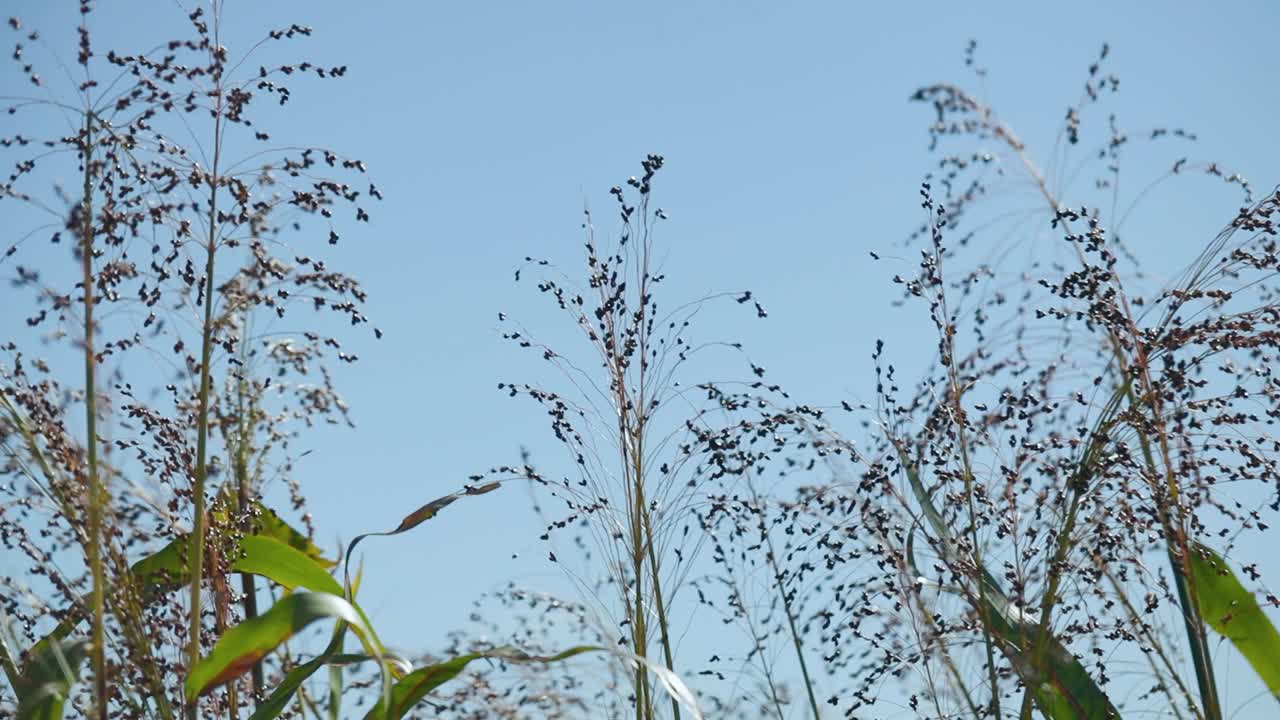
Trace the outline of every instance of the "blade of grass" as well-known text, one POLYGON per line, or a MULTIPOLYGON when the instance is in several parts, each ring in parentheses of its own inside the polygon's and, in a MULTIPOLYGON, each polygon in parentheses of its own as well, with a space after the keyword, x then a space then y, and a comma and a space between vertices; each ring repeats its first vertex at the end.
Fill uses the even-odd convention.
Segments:
POLYGON ((91 641, 84 638, 61 638, 42 647, 34 647, 14 688, 18 699, 17 720, 57 720, 62 717, 64 704, 70 693, 72 687, 79 679, 79 671, 89 653, 91 641))
POLYGON ((1246 659, 1275 699, 1280 702, 1280 634, 1259 605, 1253 593, 1244 587, 1223 558, 1205 545, 1194 543, 1188 561, 1196 586, 1201 616, 1220 635, 1229 640, 1246 659))
POLYGON ((368 642, 380 654, 385 654, 385 650, 367 616, 354 599, 354 587, 348 598, 339 582, 319 563, 302 552, 271 538, 249 535, 241 540, 241 556, 231 565, 233 571, 262 576, 291 591, 300 587, 314 592, 329 593, 345 599, 358 614, 368 635, 368 642))
MULTIPOLYGON (((327 593, 296 593, 283 598, 269 610, 258 617, 231 628, 218 640, 209 655, 199 660, 190 672, 184 686, 186 698, 191 701, 210 690, 247 672, 255 663, 282 643, 314 622, 330 618, 337 619, 349 627, 367 644, 367 630, 358 612, 341 597, 327 593)), ((371 653, 380 658, 380 653, 371 653)))

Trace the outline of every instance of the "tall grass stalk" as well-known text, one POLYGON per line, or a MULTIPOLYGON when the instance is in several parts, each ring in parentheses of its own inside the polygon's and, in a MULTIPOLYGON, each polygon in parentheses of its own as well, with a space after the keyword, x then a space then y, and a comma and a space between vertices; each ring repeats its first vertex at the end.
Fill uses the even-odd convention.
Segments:
MULTIPOLYGON (((803 647, 801 635, 796 624, 796 614, 790 593, 787 589, 783 572, 779 564, 777 553, 773 540, 763 526, 762 520, 761 533, 765 539, 766 561, 773 580, 773 585, 781 601, 789 635, 812 716, 814 720, 820 720, 821 715, 815 691, 814 680, 810 674, 803 647)), ((755 502, 759 503, 761 499, 749 482, 749 487, 755 502)), ((770 678, 771 688, 774 681, 770 678)))
MULTIPOLYGON (((212 162, 210 171, 201 178, 208 186, 208 234, 204 272, 201 356, 196 424, 197 441, 193 485, 193 530, 188 551, 190 580, 188 667, 194 667, 200 656, 202 620, 201 601, 204 554, 207 526, 205 493, 208 468, 208 436, 210 417, 210 381, 213 344, 215 281, 215 259, 218 246, 220 221, 218 214, 220 183, 219 171, 222 149, 223 96, 222 73, 223 59, 217 54, 223 51, 219 42, 221 12, 215 7, 213 32, 215 44, 210 50, 210 58, 213 69, 213 131, 212 162)), ((196 702, 188 705, 188 717, 194 720, 198 713, 196 702)))
POLYGON ((86 547, 92 582, 92 647, 91 651, 94 693, 94 711, 99 720, 106 720, 108 712, 108 684, 106 660, 106 581, 102 557, 104 504, 105 500, 98 468, 97 401, 94 311, 94 208, 93 197, 95 176, 93 170, 94 115, 91 106, 83 110, 82 147, 83 179, 78 226, 80 236, 83 295, 83 339, 85 384, 84 393, 87 462, 86 497, 88 524, 86 547))

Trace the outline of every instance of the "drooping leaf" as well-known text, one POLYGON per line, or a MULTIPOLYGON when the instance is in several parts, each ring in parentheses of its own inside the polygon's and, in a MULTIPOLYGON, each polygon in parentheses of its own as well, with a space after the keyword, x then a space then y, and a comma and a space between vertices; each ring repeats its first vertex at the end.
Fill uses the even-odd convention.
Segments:
MULTIPOLYGON (((130 575, 138 587, 144 607, 161 596, 185 585, 188 581, 188 566, 185 560, 188 540, 185 534, 172 540, 155 552, 135 562, 130 569, 130 575)), ((300 565, 294 557, 292 562, 262 563, 258 569, 236 570, 263 575, 290 588, 300 586, 319 591, 342 594, 341 586, 323 570, 335 566, 336 562, 323 557, 321 551, 302 534, 283 521, 270 509, 258 504, 258 525, 264 538, 268 538, 311 560, 331 582, 321 588, 302 582, 287 583, 266 570, 279 568, 283 572, 300 565)), ((70 635, 78 622, 78 618, 72 618, 64 621, 32 647, 32 652, 38 653, 51 644, 70 635)), ((304 576, 316 584, 324 583, 316 574, 310 573, 304 576)), ((258 551, 267 541, 259 539, 249 542, 258 551)), ((295 580, 301 580, 301 576, 287 575, 295 580)), ((255 558, 261 558, 261 552, 254 552, 255 558)))
MULTIPOLYGON (((956 563, 960 561, 952 534, 942 514, 938 511, 926 489, 915 465, 910 459, 905 450, 896 440, 890 438, 897 452, 900 463, 916 498, 926 519, 938 537, 943 552, 947 557, 949 563, 956 563)), ((984 585, 984 589, 998 598, 1007 606, 1004 594, 995 578, 983 567, 978 567, 980 580, 984 585)))
POLYGON ((58 720, 62 717, 63 707, 73 685, 78 681, 81 668, 88 654, 89 642, 86 638, 56 638, 43 645, 34 646, 29 653, 18 682, 14 689, 18 699, 18 720, 58 720))
POLYGON ((356 547, 363 539, 370 537, 398 535, 414 528, 435 516, 441 510, 462 497, 489 493, 499 488, 502 483, 501 479, 476 486, 464 486, 463 489, 428 502, 403 518, 399 525, 393 530, 382 532, 372 532, 358 535, 349 543, 345 556, 344 573, 345 585, 350 587, 349 563, 356 547))
POLYGON ((1280 700, 1280 634, 1259 605, 1253 593, 1243 586, 1224 559, 1206 546, 1195 543, 1190 554, 1189 563, 1201 616, 1218 634, 1229 640, 1253 668, 1275 699, 1280 700))
POLYGON ((296 593, 283 598, 264 614, 246 621, 228 630, 219 638, 212 651, 195 665, 186 679, 185 692, 188 699, 193 699, 201 694, 246 672, 258 661, 282 643, 315 621, 330 618, 336 619, 350 627, 363 641, 367 642, 367 630, 359 613, 342 597, 327 593, 296 593))
MULTIPOLYGON (((257 536, 245 536, 240 543, 241 556, 232 564, 232 571, 254 574, 265 577, 290 590, 300 587, 309 590, 345 597, 342 587, 323 565, 324 559, 318 560, 307 555, 302 551, 269 537, 257 536)), ((346 598, 362 621, 369 642, 378 653, 385 654, 385 650, 365 613, 352 596, 346 598)))
MULTIPOLYGON (((189 541, 187 533, 175 538, 157 551, 133 564, 131 574, 139 584, 145 602, 185 585, 188 581, 188 567, 185 559, 189 541)), ((304 535, 280 519, 276 513, 260 503, 255 503, 254 535, 273 539, 301 553, 326 569, 334 567, 337 563, 323 557, 322 551, 304 535)), ((215 509, 212 514, 225 516, 225 510, 215 509)), ((234 556, 236 548, 230 548, 234 556)))
POLYGON ((988 626, 1002 651, 1026 683, 1039 683, 1033 686, 1035 700, 1042 713, 1051 720, 1079 720, 1083 718, 1103 720, 1116 720, 1120 714, 1083 665, 1050 630, 1042 636, 1038 623, 1020 619, 1012 619, 991 604, 987 608, 988 626), (1036 650, 1043 647, 1044 651, 1041 657, 1044 666, 1037 668, 1033 663, 1036 650))
POLYGON ((7 628, 0 624, 0 664, 11 687, 16 688, 19 682, 21 676, 16 659, 16 653, 10 648, 6 637, 7 633, 7 628))

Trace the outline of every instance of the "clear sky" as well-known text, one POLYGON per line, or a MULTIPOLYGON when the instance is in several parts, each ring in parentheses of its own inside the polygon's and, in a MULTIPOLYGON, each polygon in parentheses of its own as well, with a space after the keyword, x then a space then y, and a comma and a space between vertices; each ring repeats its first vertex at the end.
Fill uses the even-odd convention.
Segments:
MULTIPOLYGON (((869 356, 875 337, 889 340, 888 354, 907 367, 934 348, 934 337, 921 308, 891 309, 892 275, 911 268, 870 262, 869 250, 888 254, 921 221, 917 185, 936 160, 927 154, 929 109, 906 102, 916 86, 936 81, 970 82, 962 51, 972 38, 989 73, 981 92, 1035 149, 1051 147, 1066 108, 1080 93, 1086 68, 1106 41, 1122 90, 1109 104, 1126 127, 1180 126, 1200 134, 1196 146, 1167 148, 1135 160, 1133 190, 1181 155, 1220 160, 1265 189, 1280 181, 1280 87, 1275 81, 1280 4, 1131 3, 577 2, 325 2, 228 4, 229 46, 243 48, 269 26, 295 22, 315 27, 315 35, 296 44, 299 57, 351 68, 341 82, 294 82, 294 108, 272 134, 295 142, 323 144, 364 159, 385 197, 370 224, 349 228, 329 263, 357 275, 371 293, 368 314, 387 335, 379 342, 351 333, 349 345, 362 361, 337 375, 360 429, 317 432, 301 444, 314 451, 296 466, 324 543, 393 525, 414 506, 458 487, 471 472, 518 459, 521 445, 553 476, 565 460, 536 406, 506 398, 496 383, 543 376, 539 363, 498 338, 497 312, 518 315, 553 343, 573 332, 528 283, 514 284, 512 273, 526 255, 552 258, 570 269, 580 260, 582 205, 611 210, 608 188, 635 173, 647 152, 666 156, 654 199, 671 217, 661 234, 671 301, 751 287, 770 311, 767 321, 730 314, 704 323, 704 332, 737 339, 799 398, 821 404, 868 397, 874 388, 869 356)), ((383 633, 409 649, 428 647, 465 622, 473 598, 512 579, 533 589, 564 590, 560 569, 548 563, 527 492, 512 488, 455 506, 409 536, 367 542, 364 603, 383 633)), ((1179 268, 1235 212, 1238 194, 1205 179, 1150 198, 1148 209, 1172 202, 1174 210, 1140 225, 1158 272, 1179 268)), ((101 3, 97 17, 106 34, 172 27, 181 14, 170 2, 101 3)), ((11 4, 30 26, 65 27, 72 4, 35 0, 11 4)), ((0 300, 0 338, 19 331, 28 306, 0 300)), ((598 213, 599 230, 613 231, 612 211, 598 213)), ((1107 118, 1096 112, 1085 121, 1098 131, 1107 118)))

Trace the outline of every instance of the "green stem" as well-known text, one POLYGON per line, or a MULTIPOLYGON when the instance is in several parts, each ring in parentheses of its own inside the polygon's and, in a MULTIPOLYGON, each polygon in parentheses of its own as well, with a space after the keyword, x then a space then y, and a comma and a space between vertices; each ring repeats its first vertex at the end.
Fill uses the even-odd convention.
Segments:
MULTIPOLYGON (((668 669, 674 672, 673 654, 669 636, 668 624, 665 609, 665 602, 662 592, 659 577, 659 566, 654 545, 654 539, 648 512, 643 513, 645 530, 647 537, 647 547, 651 577, 653 585, 653 593, 659 624, 660 636, 666 664, 668 669)), ((674 720, 680 720, 681 716, 679 702, 672 696, 671 701, 674 720)))
POLYGON ((95 715, 102 720, 106 720, 108 699, 105 654, 105 582, 101 546, 103 535, 103 500, 99 474, 97 450, 96 361, 94 350, 93 239, 94 234, 92 197, 93 193, 93 113, 87 109, 84 118, 83 167, 83 182, 80 218, 84 320, 85 407, 88 475, 87 480, 88 529, 87 548, 93 587, 91 604, 93 618, 91 658, 94 676, 95 715))
MULTIPOLYGON (((246 408, 246 382, 242 377, 237 384, 238 417, 237 444, 235 451, 235 471, 237 483, 237 493, 238 509, 241 517, 246 519, 246 525, 240 529, 247 532, 253 493, 248 470, 248 458, 252 428, 252 421, 249 416, 253 411, 253 402, 246 408)), ((249 620, 258 616, 255 581, 251 573, 241 573, 241 581, 245 619, 249 620)), ((265 681, 261 662, 254 662, 251 671, 252 689, 255 707, 265 691, 265 681)), ((242 352, 241 370, 247 373, 247 353, 242 352)), ((246 317, 246 334, 249 325, 246 317)))
MULTIPOLYGON (((638 479, 634 479, 632 488, 634 511, 632 522, 632 556, 635 590, 634 607, 632 621, 634 653, 642 660, 647 659, 647 631, 643 601, 644 563, 644 544, 642 526, 640 515, 644 500, 643 484, 638 479)), ((652 717, 652 712, 648 689, 648 671, 643 663, 637 663, 636 675, 637 697, 636 715, 638 720, 652 717)))
MULTIPOLYGON (((1156 497, 1159 516, 1166 538, 1166 553, 1174 579, 1184 626, 1190 648, 1205 718, 1209 720, 1223 720, 1212 665, 1211 653, 1193 586, 1187 582, 1189 575, 1185 562, 1178 559, 1178 544, 1185 561, 1187 550, 1184 529, 1176 526, 1167 508, 1156 497)), ((1159 476, 1149 439, 1144 431, 1139 428, 1138 435, 1145 463, 1153 478, 1159 476)), ((1178 497, 1176 487, 1170 477, 1170 502, 1177 507, 1178 497)), ((1137 402, 1130 393, 1131 402, 1137 402)))
MULTIPOLYGON (((201 611, 201 587, 204 559, 204 540, 206 532, 205 503, 205 489, 207 474, 207 447, 209 422, 210 368, 212 355, 213 311, 215 278, 214 277, 218 222, 217 205, 219 182, 218 174, 221 149, 221 94, 219 89, 214 116, 214 151, 212 168, 207 180, 210 186, 208 241, 204 280, 204 313, 202 333, 199 396, 198 400, 196 465, 193 491, 194 511, 194 528, 190 541, 189 557, 190 589, 190 622, 188 656, 188 671, 195 666, 200 657, 201 611)), ((194 720, 198 715, 198 701, 194 701, 187 707, 188 717, 194 720)))
POLYGON ((782 601, 799 667, 801 672, 814 720, 819 720, 820 716, 819 707, 811 677, 808 670, 797 627, 790 597, 786 591, 774 548, 771 538, 762 526, 762 533, 765 538, 768 552, 766 557, 774 576, 775 586, 782 601))

